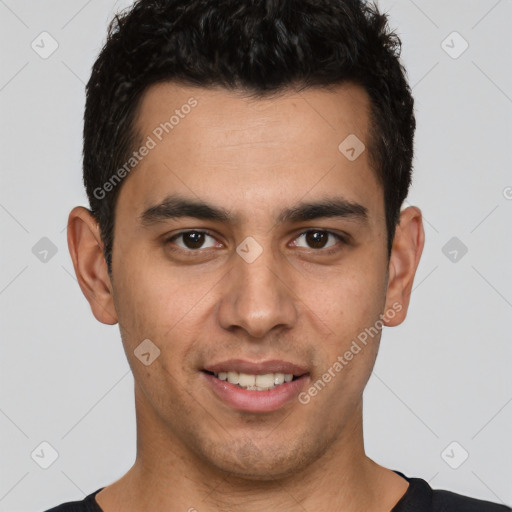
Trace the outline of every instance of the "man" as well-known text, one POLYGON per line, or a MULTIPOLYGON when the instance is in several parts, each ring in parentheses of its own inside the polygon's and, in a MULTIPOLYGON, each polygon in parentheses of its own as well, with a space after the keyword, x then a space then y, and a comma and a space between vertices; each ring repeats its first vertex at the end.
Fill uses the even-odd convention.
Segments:
POLYGON ((333 510, 348 512, 506 511, 507 507, 432 489, 426 482, 380 466, 366 456, 363 443, 362 396, 377 356, 382 326, 396 326, 404 320, 424 240, 421 212, 416 206, 400 210, 410 185, 415 123, 412 97, 398 56, 400 43, 376 8, 355 0, 275 0, 259 1, 141 0, 114 22, 87 86, 84 137, 84 180, 92 210, 76 207, 69 215, 68 242, 77 278, 97 320, 106 324, 119 324, 125 352, 134 375, 137 422, 137 458, 132 468, 119 480, 89 495, 84 501, 60 505, 52 511, 267 511, 333 510))

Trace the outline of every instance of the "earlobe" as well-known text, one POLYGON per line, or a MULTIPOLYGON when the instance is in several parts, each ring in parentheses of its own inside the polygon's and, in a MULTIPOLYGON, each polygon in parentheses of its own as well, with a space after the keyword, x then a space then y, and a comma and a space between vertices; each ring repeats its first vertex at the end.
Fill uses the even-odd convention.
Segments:
POLYGON ((79 285, 90 305, 95 318, 102 323, 112 325, 118 322, 113 300, 113 292, 111 283, 103 253, 103 246, 98 225, 90 211, 82 207, 76 207, 69 213, 67 232, 68 246, 79 285))
POLYGON ((405 319, 411 295, 414 278, 420 259, 424 245, 425 238, 421 211, 416 207, 408 207, 401 212, 399 225, 397 227, 392 247, 388 270, 388 286, 386 298, 386 307, 383 321, 386 326, 397 326, 405 319))

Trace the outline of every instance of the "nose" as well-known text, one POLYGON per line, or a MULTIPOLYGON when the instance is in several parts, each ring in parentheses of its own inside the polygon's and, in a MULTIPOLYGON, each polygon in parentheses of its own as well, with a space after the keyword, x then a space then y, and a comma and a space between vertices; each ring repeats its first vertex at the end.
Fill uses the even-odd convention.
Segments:
POLYGON ((260 339, 266 336, 271 330, 281 328, 290 328, 296 323, 298 314, 296 302, 293 291, 293 277, 291 266, 284 261, 278 262, 270 248, 265 248, 257 259, 249 263, 237 254, 234 255, 233 268, 227 275, 224 282, 224 288, 218 311, 219 324, 225 329, 231 331, 242 329, 252 338, 260 339))

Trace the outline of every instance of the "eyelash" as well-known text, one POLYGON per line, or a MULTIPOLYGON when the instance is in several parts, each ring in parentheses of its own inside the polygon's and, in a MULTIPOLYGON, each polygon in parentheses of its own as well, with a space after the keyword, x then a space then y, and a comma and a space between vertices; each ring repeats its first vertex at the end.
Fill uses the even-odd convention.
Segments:
MULTIPOLYGON (((320 229, 309 229, 298 234, 294 240, 296 240, 302 236, 312 232, 316 233, 319 232, 334 236, 340 242, 345 246, 348 242, 346 237, 328 230, 320 229)), ((213 238, 216 238, 214 234, 206 230, 186 230, 173 235, 164 240, 165 245, 169 244, 181 236, 191 233, 205 234, 213 238)), ((326 255, 331 255, 340 250, 337 243, 335 246, 324 249, 316 249, 312 248, 308 250, 326 255)), ((180 247, 176 248, 172 248, 171 251, 181 251, 192 255, 203 251, 206 249, 184 249, 180 247)))

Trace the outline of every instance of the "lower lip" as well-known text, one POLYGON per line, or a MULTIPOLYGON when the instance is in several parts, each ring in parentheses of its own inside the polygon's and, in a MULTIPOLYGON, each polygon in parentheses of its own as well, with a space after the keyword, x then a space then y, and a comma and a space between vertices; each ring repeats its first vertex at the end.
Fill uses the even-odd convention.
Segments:
POLYGON ((301 390, 305 385, 310 375, 306 374, 290 382, 281 384, 271 390, 265 391, 246 390, 230 383, 219 379, 212 375, 205 372, 202 372, 211 386, 215 394, 223 401, 233 408, 241 411, 254 412, 271 412, 279 409, 295 398, 296 399, 301 390))

